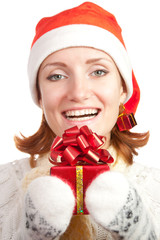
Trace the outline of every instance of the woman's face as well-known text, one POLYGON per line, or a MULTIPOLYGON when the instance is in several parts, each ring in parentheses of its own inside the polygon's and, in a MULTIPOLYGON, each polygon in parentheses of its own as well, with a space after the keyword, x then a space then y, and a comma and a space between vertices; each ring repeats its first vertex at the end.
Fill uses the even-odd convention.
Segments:
POLYGON ((65 129, 69 128, 75 125, 79 127, 86 125, 96 133, 107 137, 106 145, 109 145, 111 131, 115 124, 119 113, 119 105, 125 101, 126 94, 123 90, 121 77, 115 64, 109 55, 101 51, 91 48, 78 47, 76 48, 68 48, 56 52, 47 57, 43 62, 39 70, 38 80, 41 97, 40 102, 41 107, 44 111, 45 117, 50 127, 55 134, 61 136, 65 129))

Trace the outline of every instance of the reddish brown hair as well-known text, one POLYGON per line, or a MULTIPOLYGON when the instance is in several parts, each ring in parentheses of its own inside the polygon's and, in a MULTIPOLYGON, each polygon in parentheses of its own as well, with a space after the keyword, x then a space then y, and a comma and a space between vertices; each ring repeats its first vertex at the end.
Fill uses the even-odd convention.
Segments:
MULTIPOLYGON (((55 138, 55 134, 52 131, 48 125, 44 116, 43 114, 42 119, 42 121, 40 127, 36 133, 31 136, 27 137, 26 137, 21 134, 21 137, 15 136, 14 138, 17 149, 18 149, 23 152, 30 154, 30 163, 31 167, 35 167, 35 155, 41 155, 46 153, 49 152, 52 143, 54 138, 55 138)), ((149 132, 143 133, 135 133, 128 131, 126 131, 120 132, 117 126, 118 125, 115 125, 111 133, 111 143, 115 148, 119 154, 123 157, 126 162, 130 165, 133 163, 133 157, 134 155, 138 155, 137 150, 140 147, 142 147, 147 144, 149 137, 149 132)))
POLYGON ((17 149, 23 152, 30 154, 30 163, 31 167, 35 167, 35 155, 41 155, 46 153, 49 151, 54 138, 55 138, 55 135, 49 127, 45 119, 44 115, 42 115, 42 119, 41 124, 37 132, 34 134, 28 137, 26 137, 21 134, 21 137, 15 136, 14 139, 17 149))

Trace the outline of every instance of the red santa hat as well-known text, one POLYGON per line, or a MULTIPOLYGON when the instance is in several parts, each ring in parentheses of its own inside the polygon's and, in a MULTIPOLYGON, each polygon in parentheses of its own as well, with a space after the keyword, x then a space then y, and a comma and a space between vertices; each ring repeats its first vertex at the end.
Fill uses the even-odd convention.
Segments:
POLYGON ((71 9, 66 10, 54 16, 41 19, 37 25, 36 32, 32 45, 28 65, 28 70, 31 92, 34 102, 39 106, 36 84, 38 71, 41 64, 46 57, 52 53, 59 50, 70 47, 92 47, 96 49, 104 51, 112 57, 118 68, 126 84, 127 90, 127 97, 125 105, 126 111, 135 113, 140 97, 140 91, 134 75, 121 33, 121 29, 113 15, 96 4, 89 2, 85 2, 79 6, 71 9))

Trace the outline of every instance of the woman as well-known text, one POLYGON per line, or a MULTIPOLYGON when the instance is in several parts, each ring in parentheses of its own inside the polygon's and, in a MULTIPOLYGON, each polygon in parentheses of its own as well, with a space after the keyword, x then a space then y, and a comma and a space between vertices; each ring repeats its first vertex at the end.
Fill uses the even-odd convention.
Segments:
POLYGON ((9 164, 1 167, 2 182, 1 187, 6 193, 1 201, 1 239, 133 239, 160 239, 160 233, 157 226, 160 220, 160 196, 158 192, 159 182, 158 171, 154 169, 149 169, 133 162, 133 155, 137 155, 136 148, 143 146, 147 143, 149 134, 132 133, 128 130, 136 123, 131 113, 135 113, 139 100, 139 88, 132 70, 121 34, 121 30, 113 15, 93 3, 87 2, 75 8, 64 11, 52 17, 42 19, 37 25, 35 37, 32 44, 28 68, 31 91, 34 102, 41 107, 43 114, 42 122, 38 132, 27 138, 14 137, 18 149, 31 155, 30 167, 27 158, 13 164, 9 164), (110 165, 111 171, 100 174, 90 185, 86 191, 85 200, 89 215, 72 218, 75 201, 72 191, 68 185, 58 178, 43 175, 49 174, 48 153, 55 135, 62 136, 63 131, 75 125, 81 127, 85 125, 98 134, 105 136, 106 141, 103 147, 109 150, 115 161, 110 165), (121 124, 125 117, 126 112, 129 126, 121 124), (34 157, 38 154, 38 158, 34 157))

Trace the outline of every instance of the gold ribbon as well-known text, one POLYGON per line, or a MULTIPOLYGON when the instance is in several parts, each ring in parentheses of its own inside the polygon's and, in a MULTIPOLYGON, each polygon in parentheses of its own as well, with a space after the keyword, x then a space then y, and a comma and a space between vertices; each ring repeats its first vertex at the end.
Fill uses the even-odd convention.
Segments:
POLYGON ((130 115, 132 119, 134 126, 137 125, 136 121, 132 112, 130 115))
POLYGON ((77 202, 77 215, 81 215, 84 214, 83 205, 83 166, 76 166, 76 186, 77 202))

